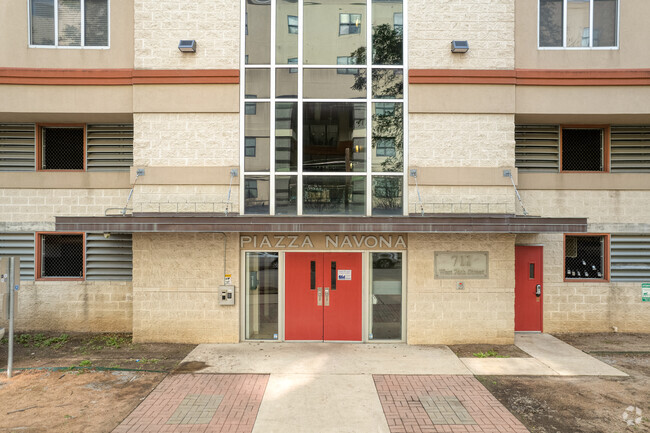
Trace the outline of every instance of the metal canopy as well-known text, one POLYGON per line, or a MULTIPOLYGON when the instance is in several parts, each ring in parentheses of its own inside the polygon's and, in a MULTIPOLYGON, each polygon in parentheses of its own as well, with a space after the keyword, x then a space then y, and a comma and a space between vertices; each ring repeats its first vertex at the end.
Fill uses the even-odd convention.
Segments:
POLYGON ((508 214, 448 214, 397 216, 392 217, 308 216, 258 216, 230 214, 193 214, 137 213, 132 215, 122 216, 76 217, 56 217, 56 230, 72 232, 102 232, 125 233, 144 232, 148 233, 193 232, 259 232, 282 233, 546 233, 550 232, 567 233, 581 233, 587 231, 587 218, 550 218, 523 216, 508 214))

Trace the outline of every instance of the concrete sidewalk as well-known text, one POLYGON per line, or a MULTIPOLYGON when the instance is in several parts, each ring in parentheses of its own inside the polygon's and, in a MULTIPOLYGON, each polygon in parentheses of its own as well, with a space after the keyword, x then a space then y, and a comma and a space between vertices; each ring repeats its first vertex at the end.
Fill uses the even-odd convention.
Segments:
POLYGON ((270 433, 300 432, 319 433, 428 433, 441 432, 526 433, 526 428, 493 397, 473 375, 596 375, 621 376, 625 374, 547 334, 516 334, 515 344, 533 358, 502 358, 498 359, 458 358, 447 346, 411 346, 403 344, 275 343, 206 344, 197 346, 183 361, 206 367, 193 374, 169 375, 156 389, 115 431, 120 433, 141 432, 206 432, 270 433))

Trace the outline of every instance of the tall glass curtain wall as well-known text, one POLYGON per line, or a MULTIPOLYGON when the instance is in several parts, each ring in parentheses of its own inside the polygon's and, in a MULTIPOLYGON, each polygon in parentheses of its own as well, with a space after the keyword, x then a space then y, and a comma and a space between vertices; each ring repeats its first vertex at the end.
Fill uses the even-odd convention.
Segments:
POLYGON ((244 213, 282 215, 399 215, 403 214, 403 193, 405 181, 404 150, 404 117, 403 6, 401 0, 364 2, 340 0, 323 3, 288 0, 273 0, 269 3, 256 0, 245 0, 244 103, 244 136, 242 141, 244 213))

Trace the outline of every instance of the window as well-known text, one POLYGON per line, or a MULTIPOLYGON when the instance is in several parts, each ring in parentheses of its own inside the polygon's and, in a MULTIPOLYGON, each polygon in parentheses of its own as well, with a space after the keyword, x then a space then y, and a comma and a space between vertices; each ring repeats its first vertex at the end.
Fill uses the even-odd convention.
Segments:
POLYGON ((393 26, 394 30, 400 34, 404 33, 403 32, 403 15, 400 11, 399 13, 394 13, 393 16, 393 26))
POLYGON ((258 195, 257 180, 253 179, 246 179, 245 182, 245 198, 249 199, 250 198, 258 198, 258 195))
MULTIPOLYGON (((337 65, 355 65, 356 61, 354 57, 346 56, 337 56, 337 65)), ((337 74, 358 74, 359 69, 355 68, 337 68, 337 74)))
POLYGON ((357 34, 361 34, 361 14, 355 14, 343 13, 339 15, 339 35, 357 34))
POLYGON ((30 35, 30 45, 35 46, 105 48, 109 47, 109 0, 29 0, 30 35))
POLYGON ((609 277, 607 273, 608 263, 608 258, 607 254, 609 241, 609 235, 565 235, 565 281, 574 280, 598 280, 607 281, 609 277))
POLYGON ((613 48, 618 47, 618 15, 619 11, 618 0, 539 0, 539 48, 613 48))
POLYGON ((393 157, 396 155, 395 148, 395 138, 387 138, 379 137, 375 139, 376 145, 376 156, 393 157))
POLYGON ((393 103, 376 103, 375 106, 375 115, 380 116, 393 116, 395 113, 395 104, 393 103))
POLYGON ((288 33, 291 34, 298 34, 298 17, 296 16, 288 15, 288 33))
POLYGON ((245 156, 248 157, 255 157, 256 155, 256 138, 254 137, 245 137, 245 156))
POLYGON ((248 115, 256 115, 257 109, 256 111, 257 104, 253 102, 248 102, 246 103, 245 104, 245 114, 248 115))
POLYGON ((584 171, 599 172, 608 171, 609 133, 609 127, 598 128, 580 127, 563 127, 561 130, 561 165, 562 171, 584 171))
POLYGON ((42 279, 76 279, 80 280, 84 279, 84 263, 85 259, 84 244, 84 233, 67 234, 48 233, 46 234, 38 234, 37 251, 37 256, 39 260, 37 268, 37 278, 42 279))
MULTIPOLYGON (((298 64, 298 58, 296 57, 292 57, 287 59, 287 64, 298 64)), ((290 68, 289 71, 291 73, 297 73, 299 69, 295 68, 290 68)))
POLYGON ((39 137, 38 143, 39 161, 39 170, 84 170, 85 166, 85 149, 86 133, 84 125, 39 125, 38 129, 39 137))

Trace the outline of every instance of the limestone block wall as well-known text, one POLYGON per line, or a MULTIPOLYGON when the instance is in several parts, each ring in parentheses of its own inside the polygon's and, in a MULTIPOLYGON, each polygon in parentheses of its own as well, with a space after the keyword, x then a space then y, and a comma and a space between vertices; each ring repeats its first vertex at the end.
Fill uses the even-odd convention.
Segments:
MULTIPOLYGON (((132 285, 130 281, 22 281, 18 297, 18 302, 14 325, 18 331, 96 332, 132 332, 132 285)), ((0 327, 8 325, 4 323, 0 327)))
POLYGON ((564 254, 562 234, 540 234, 536 235, 518 235, 516 241, 518 245, 532 244, 544 246, 544 272, 543 327, 545 332, 612 332, 614 325, 621 332, 650 332, 650 304, 641 302, 641 283, 597 282, 564 282, 564 254))
POLYGON ((191 343, 230 343, 239 341, 239 309, 240 295, 238 234, 226 234, 227 245, 224 251, 224 235, 217 233, 159 233, 153 234, 133 233, 133 248, 134 271, 133 280, 133 333, 135 341, 191 343), (218 286, 223 284, 224 273, 232 275, 232 282, 236 287, 236 306, 222 306, 218 304, 218 286), (227 259, 224 272, 224 253, 227 259))
POLYGON ((8 232, 33 231, 45 231, 54 230, 55 216, 103 216, 107 208, 124 206, 129 193, 129 189, 8 189, 0 188, 0 231, 8 232))
POLYGON ((508 114, 449 114, 427 113, 410 113, 409 118, 409 165, 413 167, 513 167, 515 162, 514 115, 508 114))
POLYGON ((215 166, 239 166, 239 115, 235 113, 134 113, 134 167, 155 166, 167 167, 174 166, 196 166, 200 167, 215 166))
POLYGON ((511 344, 514 340, 514 236, 506 234, 437 234, 433 235, 409 234, 407 313, 407 340, 409 344, 451 344, 474 343, 511 344), (487 251, 489 255, 489 279, 434 279, 434 255, 435 251, 487 251), (464 281, 465 290, 457 290, 456 285, 457 281, 464 281))
POLYGON ((134 0, 134 52, 136 69, 235 69, 239 67, 240 15, 240 2, 229 0, 198 0, 190 2, 182 2, 171 0, 134 0), (180 39, 195 39, 197 43, 197 53, 183 54, 177 49, 180 39))
POLYGON ((414 185, 409 185, 409 213, 420 213, 420 204, 417 190, 419 189, 422 205, 425 213, 507 213, 511 214, 516 212, 514 191, 512 187, 498 186, 439 186, 419 185, 417 189, 414 185))
POLYGON ((409 31, 409 67, 421 69, 513 69, 515 64, 515 0, 466 0, 460 1, 436 0, 413 0, 408 3, 409 31), (470 50, 464 54, 451 54, 450 45, 452 40, 465 40, 469 42, 470 50))

